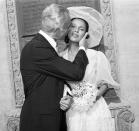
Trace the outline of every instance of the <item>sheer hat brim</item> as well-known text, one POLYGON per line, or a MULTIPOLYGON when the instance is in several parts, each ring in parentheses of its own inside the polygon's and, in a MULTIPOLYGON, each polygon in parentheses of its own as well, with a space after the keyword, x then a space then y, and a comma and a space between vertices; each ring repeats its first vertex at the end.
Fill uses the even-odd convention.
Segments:
POLYGON ((87 39, 89 46, 89 48, 95 47, 95 46, 99 45, 101 38, 102 40, 103 30, 103 25, 104 21, 103 17, 99 12, 94 9, 90 7, 82 6, 78 6, 74 7, 68 7, 68 8, 70 15, 71 19, 74 18, 79 18, 83 19, 87 21, 89 25, 89 29, 88 32, 90 36, 88 40, 87 39))

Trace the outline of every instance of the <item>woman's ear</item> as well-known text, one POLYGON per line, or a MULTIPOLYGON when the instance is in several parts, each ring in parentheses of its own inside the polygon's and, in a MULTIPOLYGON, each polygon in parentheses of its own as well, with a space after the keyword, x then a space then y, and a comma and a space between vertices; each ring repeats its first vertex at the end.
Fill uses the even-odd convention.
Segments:
POLYGON ((86 40, 87 39, 90 37, 89 34, 86 36, 86 40))

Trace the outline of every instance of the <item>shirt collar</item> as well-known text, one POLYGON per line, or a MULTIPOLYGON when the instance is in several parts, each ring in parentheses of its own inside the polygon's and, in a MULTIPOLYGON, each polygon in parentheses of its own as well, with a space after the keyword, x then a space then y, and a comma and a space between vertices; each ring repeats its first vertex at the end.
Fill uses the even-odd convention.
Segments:
POLYGON ((55 50, 57 53, 56 45, 57 47, 57 45, 56 41, 45 33, 44 31, 40 30, 39 33, 43 36, 44 36, 47 41, 48 39, 48 41, 50 44, 55 50))

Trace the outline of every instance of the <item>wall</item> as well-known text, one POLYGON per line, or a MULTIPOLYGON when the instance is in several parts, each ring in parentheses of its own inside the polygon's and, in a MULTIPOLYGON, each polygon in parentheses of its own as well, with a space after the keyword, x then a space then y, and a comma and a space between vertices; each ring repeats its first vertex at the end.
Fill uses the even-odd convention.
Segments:
POLYGON ((121 95, 123 100, 131 105, 133 111, 135 115, 135 119, 136 119, 133 126, 133 130, 135 131, 139 131, 139 110, 138 112, 139 106, 139 1, 137 0, 112 0, 113 5, 114 19, 114 23, 115 33, 116 43, 118 44, 119 56, 120 75, 121 87, 121 95))
POLYGON ((5 0, 0 0, 0 131, 6 131, 6 114, 8 111, 8 110, 12 109, 14 104, 14 100, 13 95, 12 96, 13 90, 11 84, 10 70, 8 62, 8 31, 7 24, 6 7, 5 0))

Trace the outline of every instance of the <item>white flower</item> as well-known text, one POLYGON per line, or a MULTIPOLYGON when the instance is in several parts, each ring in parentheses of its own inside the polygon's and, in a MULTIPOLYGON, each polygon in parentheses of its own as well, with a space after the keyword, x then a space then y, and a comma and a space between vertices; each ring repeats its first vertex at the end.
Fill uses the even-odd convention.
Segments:
POLYGON ((87 83, 84 80, 83 82, 72 84, 73 89, 72 91, 73 97, 73 101, 74 101, 71 107, 72 110, 76 110, 80 112, 87 111, 91 108, 92 108, 95 102, 96 102, 96 98, 97 92, 98 91, 95 85, 87 83))

